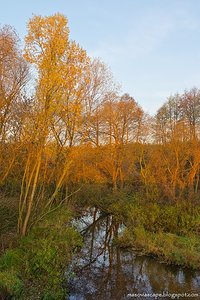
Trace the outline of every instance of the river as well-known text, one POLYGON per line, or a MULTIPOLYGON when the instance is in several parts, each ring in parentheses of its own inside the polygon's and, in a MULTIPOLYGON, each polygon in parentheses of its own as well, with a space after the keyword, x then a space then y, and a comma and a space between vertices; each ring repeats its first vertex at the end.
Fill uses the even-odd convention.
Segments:
POLYGON ((200 271, 195 271, 175 266, 170 266, 162 263, 153 258, 145 256, 141 256, 132 251, 127 251, 113 245, 112 240, 124 229, 123 225, 117 224, 112 216, 104 215, 97 210, 93 208, 87 210, 81 217, 72 222, 84 236, 84 246, 80 252, 76 254, 68 271, 70 278, 68 285, 69 297, 66 299, 73 300, 110 300, 133 299, 170 299, 179 299, 177 294, 181 294, 180 299, 200 299, 200 271))

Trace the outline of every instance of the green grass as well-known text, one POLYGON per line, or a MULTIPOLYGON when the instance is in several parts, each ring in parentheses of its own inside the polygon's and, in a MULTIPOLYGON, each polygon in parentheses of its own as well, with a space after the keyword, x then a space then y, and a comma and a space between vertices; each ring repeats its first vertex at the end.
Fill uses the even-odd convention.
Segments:
POLYGON ((19 241, 19 247, 12 249, 8 249, 0 258, 0 296, 10 295, 14 299, 49 299, 47 300, 54 299, 65 299, 66 295, 66 289, 63 288, 65 280, 65 272, 71 260, 73 252, 82 246, 82 239, 78 232, 71 228, 69 222, 72 216, 66 208, 63 208, 59 211, 57 211, 42 222, 36 227, 32 229, 30 233, 19 241))
POLYGON ((137 227, 133 229, 126 229, 124 233, 120 236, 117 242, 119 246, 124 247, 128 247, 140 252, 141 254, 148 255, 152 255, 157 257, 163 262, 170 264, 174 264, 192 268, 193 269, 200 269, 200 238, 195 235, 183 236, 179 236, 175 234, 163 232, 158 232, 154 233, 146 230, 142 227, 137 227))

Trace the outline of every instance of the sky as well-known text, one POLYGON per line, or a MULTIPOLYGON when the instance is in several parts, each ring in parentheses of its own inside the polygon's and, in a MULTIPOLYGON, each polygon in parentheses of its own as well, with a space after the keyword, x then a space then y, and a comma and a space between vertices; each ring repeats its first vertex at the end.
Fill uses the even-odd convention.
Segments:
POLYGON ((171 95, 182 92, 195 86, 200 89, 200 0, 0 0, 0 26, 8 24, 14 27, 22 40, 26 34, 26 26, 29 19, 34 15, 48 16, 58 12, 63 14, 68 18, 70 31, 70 38, 80 44, 90 56, 100 58, 110 67, 115 79, 121 86, 121 93, 129 93, 142 107, 145 111, 153 114, 167 99, 171 95))

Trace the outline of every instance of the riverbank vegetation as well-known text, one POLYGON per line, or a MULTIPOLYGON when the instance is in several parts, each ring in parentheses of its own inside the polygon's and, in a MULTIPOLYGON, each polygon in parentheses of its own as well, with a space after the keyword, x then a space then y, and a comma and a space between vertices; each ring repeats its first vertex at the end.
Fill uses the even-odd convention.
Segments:
POLYGON ((0 261, 0 286, 2 297, 15 297, 14 299, 62 299, 66 291, 63 287, 66 267, 74 250, 81 246, 81 239, 78 233, 71 227, 69 213, 76 208, 80 209, 85 206, 95 206, 107 213, 112 213, 118 221, 125 223, 126 229, 118 242, 121 246, 127 246, 137 249, 142 253, 155 255, 164 261, 194 268, 200 268, 200 202, 200 90, 194 87, 180 95, 170 96, 154 116, 149 116, 129 94, 120 95, 120 86, 114 81, 111 71, 100 59, 91 59, 80 45, 69 38, 69 30, 67 20, 63 15, 57 14, 49 17, 35 16, 29 21, 24 50, 20 48, 19 38, 13 28, 5 25, 0 31, 0 217, 1 256, 0 261))
POLYGON ((67 267, 71 261, 73 253, 79 249, 82 245, 82 238, 78 232, 70 226, 71 214, 67 208, 63 206, 62 210, 58 210, 32 229, 27 236, 17 240, 0 258, 0 277, 1 299, 10 299, 8 295, 13 296, 13 299, 64 299, 66 294, 66 284, 69 276, 66 276, 67 267))

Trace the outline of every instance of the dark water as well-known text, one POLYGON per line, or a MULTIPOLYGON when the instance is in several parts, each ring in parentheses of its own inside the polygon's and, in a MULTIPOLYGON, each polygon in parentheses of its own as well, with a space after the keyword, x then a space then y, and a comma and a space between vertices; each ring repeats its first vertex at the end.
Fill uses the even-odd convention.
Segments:
POLYGON ((92 209, 74 223, 84 235, 84 246, 80 253, 76 255, 68 273, 72 276, 68 284, 68 289, 70 293, 69 300, 76 300, 93 299, 97 300, 144 299, 200 299, 200 271, 193 271, 160 263, 151 257, 139 256, 132 252, 125 251, 112 245, 112 239, 123 231, 123 227, 116 223, 112 216, 102 216, 97 210, 92 209), (156 294, 162 293, 161 296, 156 294))

